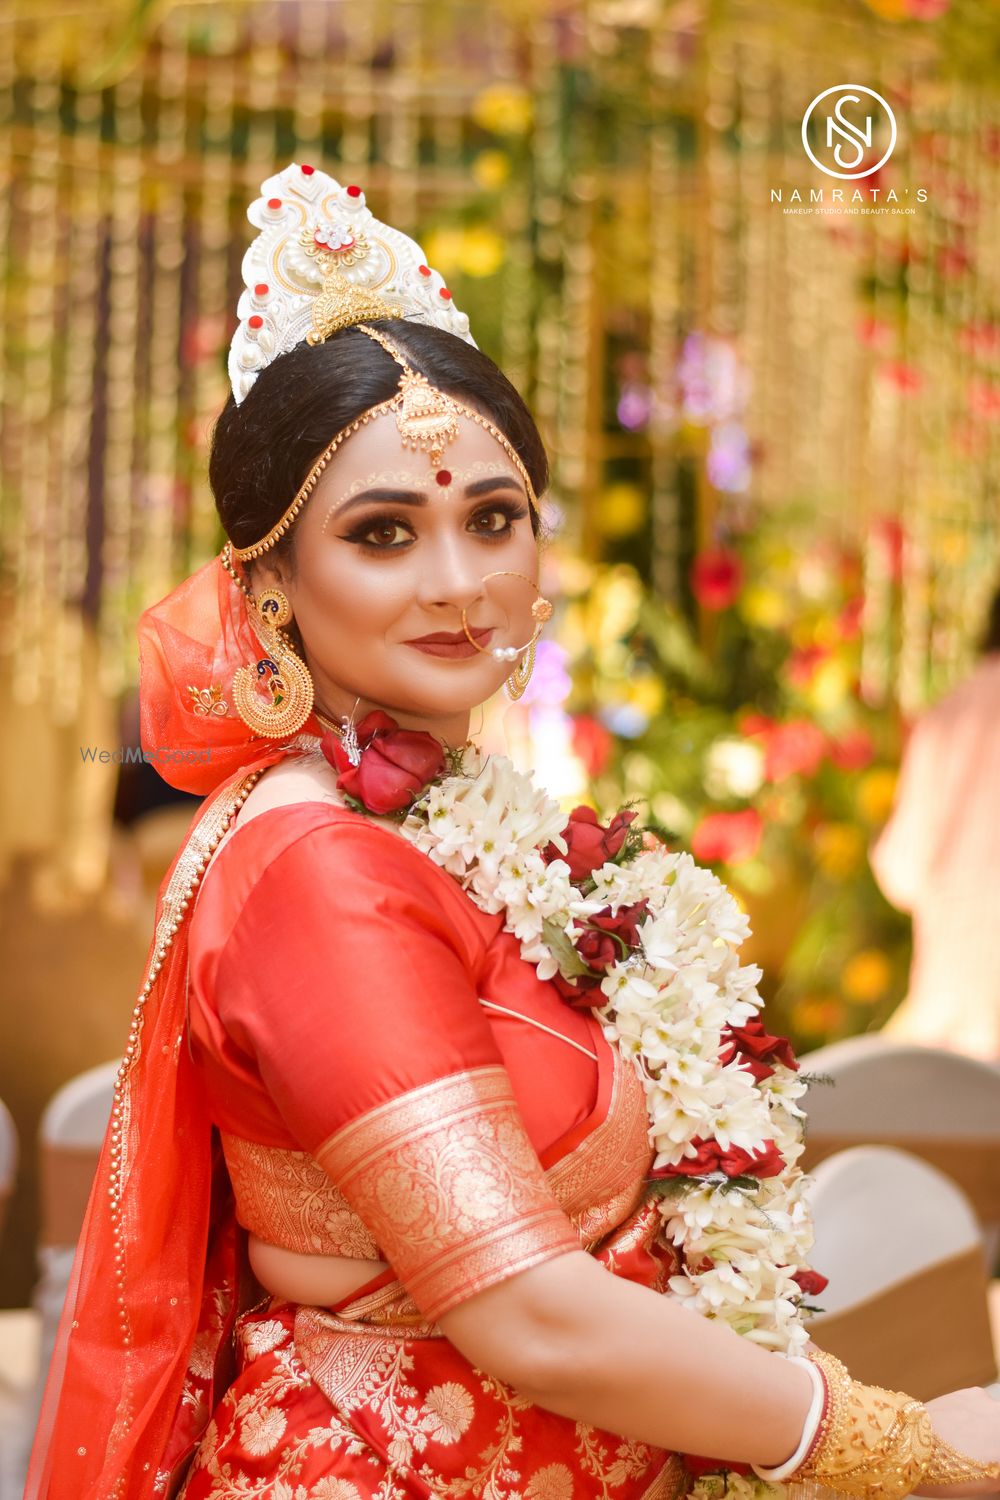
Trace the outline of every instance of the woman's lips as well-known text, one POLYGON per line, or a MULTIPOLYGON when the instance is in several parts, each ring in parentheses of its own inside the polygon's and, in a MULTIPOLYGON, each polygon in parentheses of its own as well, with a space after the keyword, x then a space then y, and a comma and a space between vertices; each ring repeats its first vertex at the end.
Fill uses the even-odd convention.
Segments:
MULTIPOLYGON (((404 643, 424 653, 445 658, 463 658, 481 654, 464 635, 458 641, 450 642, 445 641, 413 640, 404 643)), ((493 633, 493 628, 485 630, 473 630, 472 633, 481 648, 487 649, 493 633)))

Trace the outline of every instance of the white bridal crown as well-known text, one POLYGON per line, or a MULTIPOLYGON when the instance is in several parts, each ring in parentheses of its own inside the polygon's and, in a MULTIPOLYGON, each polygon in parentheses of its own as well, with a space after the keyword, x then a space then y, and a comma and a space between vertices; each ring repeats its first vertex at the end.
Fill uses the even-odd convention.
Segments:
POLYGON ((376 219, 366 206, 364 192, 355 185, 344 186, 312 165, 293 163, 261 184, 261 195, 249 205, 247 218, 260 231, 243 258, 242 273, 245 286, 237 306, 239 323, 230 348, 228 366, 235 402, 240 405, 262 368, 303 341, 318 344, 339 328, 368 319, 400 317, 442 328, 475 346, 467 316, 458 310, 441 275, 428 266, 422 248, 410 237, 376 219))

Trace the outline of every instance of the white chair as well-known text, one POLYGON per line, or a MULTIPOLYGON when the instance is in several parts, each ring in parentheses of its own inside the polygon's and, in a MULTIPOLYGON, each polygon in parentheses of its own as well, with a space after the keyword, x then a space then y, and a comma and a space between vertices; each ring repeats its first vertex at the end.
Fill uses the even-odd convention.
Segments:
MULTIPOLYGON (((20 1495, 20 1462, 23 1445, 24 1414, 31 1395, 38 1335, 38 1316, 30 1307, 0 1310, 0 1500, 13 1500, 20 1495)), ((13 1119, 5 1105, 0 1101, 0 1234, 2 1230, 9 1200, 15 1184, 19 1157, 17 1132, 13 1119)))
POLYGON ((42 1315, 41 1369, 47 1370, 68 1285, 75 1250, 111 1110, 118 1064, 112 1061, 89 1070, 69 1081, 52 1097, 43 1114, 39 1134, 41 1204, 40 1208, 39 1279, 32 1300, 42 1315))
POLYGON ((922 1158, 952 1178, 970 1199, 984 1231, 988 1255, 994 1264, 1000 1248, 1000 1068, 953 1052, 921 1046, 893 1043, 876 1034, 833 1044, 799 1058, 803 1074, 815 1074, 832 1080, 832 1086, 817 1082, 806 1095, 807 1131, 804 1164, 808 1170, 836 1151, 863 1144, 881 1144, 898 1147, 922 1158))
POLYGON ((73 1262, 75 1250, 112 1105, 117 1063, 102 1064, 72 1079, 55 1094, 44 1111, 39 1129, 40 1195, 39 1277, 27 1315, 32 1319, 30 1361, 24 1364, 16 1423, 9 1421, 7 1434, 0 1434, 0 1500, 18 1500, 22 1493, 29 1453, 73 1262))
POLYGON ((809 1325, 816 1343, 841 1357, 857 1378, 927 1399, 969 1385, 989 1386, 997 1378, 997 1357, 992 1344, 982 1232, 970 1202, 952 1180, 921 1159, 894 1148, 874 1146, 845 1150, 824 1160, 814 1172, 807 1192, 817 1235, 810 1262, 831 1284, 816 1299, 824 1310, 809 1325))

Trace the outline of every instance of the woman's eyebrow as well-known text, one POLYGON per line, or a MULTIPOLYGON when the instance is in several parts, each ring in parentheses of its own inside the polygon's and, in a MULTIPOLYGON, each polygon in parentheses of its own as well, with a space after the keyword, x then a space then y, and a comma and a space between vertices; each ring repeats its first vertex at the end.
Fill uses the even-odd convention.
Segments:
MULTIPOLYGON (((372 488, 364 491, 352 497, 336 508, 333 514, 339 517, 363 504, 378 502, 412 506, 425 506, 428 501, 427 493, 419 490, 413 491, 390 488, 372 488)), ((474 498, 480 495, 494 492, 499 489, 508 489, 523 495, 523 485, 511 475, 497 475, 478 480, 465 487, 465 498, 474 498)))

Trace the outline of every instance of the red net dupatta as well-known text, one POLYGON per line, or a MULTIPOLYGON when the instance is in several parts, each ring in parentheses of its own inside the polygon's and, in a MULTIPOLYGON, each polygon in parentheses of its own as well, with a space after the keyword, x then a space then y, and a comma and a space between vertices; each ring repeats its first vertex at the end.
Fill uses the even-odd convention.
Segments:
POLYGON ((199 809, 158 895, 154 935, 117 1085, 113 1110, 78 1247, 32 1454, 25 1500, 139 1500, 173 1490, 211 1412, 213 1381, 197 1402, 182 1401, 187 1364, 197 1335, 202 1369, 224 1347, 228 1313, 236 1291, 235 1232, 231 1208, 212 1194, 228 1189, 228 1178, 213 1166, 213 1133, 185 1039, 188 915, 209 857, 263 770, 288 751, 274 744, 219 787, 199 809), (206 1326, 215 1331, 215 1349, 203 1346, 206 1326))

